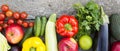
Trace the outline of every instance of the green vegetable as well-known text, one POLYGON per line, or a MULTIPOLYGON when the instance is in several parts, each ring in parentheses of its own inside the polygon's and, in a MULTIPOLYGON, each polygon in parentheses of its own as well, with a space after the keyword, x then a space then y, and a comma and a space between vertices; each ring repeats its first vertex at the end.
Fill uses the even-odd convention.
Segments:
POLYGON ((22 40, 19 45, 21 46, 26 39, 32 36, 32 33, 33 27, 28 28, 25 32, 25 34, 22 40))
POLYGON ((41 31, 41 35, 42 37, 45 31, 45 27, 47 22, 47 18, 45 17, 41 17, 42 23, 41 31))
POLYGON ((100 7, 101 9, 100 8, 101 13, 100 11, 101 15, 101 16, 103 20, 103 24, 108 23, 109 23, 109 19, 108 15, 106 15, 104 11, 102 6, 100 7))
POLYGON ((46 25, 45 36, 45 40, 47 51, 58 51, 57 46, 57 40, 55 28, 56 16, 56 14, 52 14, 49 19, 46 25))
POLYGON ((11 49, 11 48, 8 43, 6 38, 0 33, 0 51, 7 51, 11 49))
POLYGON ((120 14, 112 14, 110 17, 110 30, 112 37, 113 37, 117 40, 120 40, 120 14))
POLYGON ((74 7, 76 11, 76 18, 78 19, 79 25, 79 31, 77 35, 74 37, 77 39, 81 36, 86 34, 89 35, 95 32, 95 31, 99 31, 100 25, 104 24, 103 23, 103 18, 101 16, 101 10, 99 9, 101 9, 99 5, 93 1, 92 0, 90 1, 84 6, 83 6, 80 4, 79 3, 75 4, 74 4, 73 8, 74 7))
POLYGON ((40 36, 41 28, 41 20, 39 16, 36 16, 35 21, 34 28, 34 32, 35 36, 40 36))
POLYGON ((37 22, 37 18, 35 16, 34 25, 34 32, 35 34, 36 30, 37 24, 36 26, 37 22))

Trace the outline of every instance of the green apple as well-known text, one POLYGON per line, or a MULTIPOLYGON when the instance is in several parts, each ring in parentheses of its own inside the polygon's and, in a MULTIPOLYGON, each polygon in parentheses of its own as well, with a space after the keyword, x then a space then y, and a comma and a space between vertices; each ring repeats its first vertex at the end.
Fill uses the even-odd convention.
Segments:
POLYGON ((81 36, 79 40, 79 44, 81 48, 81 49, 85 50, 89 50, 92 46, 92 38, 88 35, 84 35, 82 36, 81 36))

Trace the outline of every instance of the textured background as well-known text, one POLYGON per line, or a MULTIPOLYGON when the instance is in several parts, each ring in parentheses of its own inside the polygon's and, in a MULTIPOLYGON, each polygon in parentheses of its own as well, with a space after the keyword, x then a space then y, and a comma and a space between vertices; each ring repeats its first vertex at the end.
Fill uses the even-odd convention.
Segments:
MULTIPOLYGON (((0 0, 0 6, 3 4, 7 4, 10 8, 11 10, 16 11, 23 12, 21 11, 26 11, 29 15, 28 19, 34 19, 36 15, 45 16, 47 16, 47 18, 50 14, 55 13, 59 16, 59 15, 64 14, 72 14, 70 15, 74 14, 74 9, 72 7, 73 4, 76 3, 82 3, 83 5, 87 3, 89 0, 0 0)), ((110 15, 114 13, 120 13, 120 9, 119 4, 120 6, 120 0, 95 0, 96 4, 97 2, 98 4, 103 6, 105 11, 108 15, 110 15)), ((92 51, 94 50, 89 50, 92 51)))
MULTIPOLYGON (((90 0, 0 0, 0 6, 3 4, 8 4, 12 10, 17 11, 21 11, 19 12, 25 11, 29 14, 31 15, 27 18, 33 19, 34 17, 33 16, 37 15, 44 16, 48 16, 53 13, 57 13, 58 16, 62 14, 73 14, 74 12, 74 8, 73 10, 72 5, 75 3, 79 3, 79 2, 83 4, 83 5, 89 1, 90 0)), ((119 13, 120 11, 120 6, 119 8, 120 2, 120 0, 96 0, 94 1, 98 3, 98 4, 103 6, 105 11, 108 15, 111 15, 113 13, 119 13)))

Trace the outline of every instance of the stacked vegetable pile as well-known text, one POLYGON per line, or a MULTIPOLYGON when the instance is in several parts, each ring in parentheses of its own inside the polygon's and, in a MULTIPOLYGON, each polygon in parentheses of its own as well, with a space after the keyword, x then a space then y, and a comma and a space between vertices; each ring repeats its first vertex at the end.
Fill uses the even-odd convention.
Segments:
POLYGON ((101 12, 102 8, 102 6, 100 6, 93 1, 88 2, 85 6, 82 6, 82 5, 78 3, 74 5, 74 7, 76 11, 77 15, 76 13, 76 17, 78 20, 79 26, 79 30, 76 36, 75 37, 76 40, 80 42, 79 43, 80 47, 84 50, 87 50, 91 48, 93 44, 93 42, 92 38, 94 38, 93 34, 97 34, 95 32, 99 31, 100 30, 100 26, 103 24, 104 20, 102 19, 105 19, 101 16, 103 16, 101 12), (91 34, 93 36, 91 39, 91 34))
POLYGON ((79 47, 84 50, 89 50, 93 45, 93 41, 90 35, 101 29, 99 29, 103 22, 104 22, 101 14, 101 9, 102 7, 97 4, 93 1, 89 1, 85 6, 83 6, 80 4, 74 4, 73 8, 74 7, 76 11, 76 16, 70 15, 62 15, 58 17, 58 19, 57 20, 57 15, 55 13, 50 15, 50 17, 48 19, 44 16, 36 16, 34 22, 30 22, 26 21, 26 19, 28 15, 26 12, 18 13, 20 12, 15 12, 11 11, 7 5, 1 5, 2 13, 0 13, 0 29, 3 33, 4 35, 4 32, 2 28, 4 28, 5 32, 5 39, 4 37, 0 39, 0 42, 4 42, 6 43, 1 43, 0 50, 5 51, 9 50, 12 51, 78 51, 79 47), (10 49, 10 47, 7 42, 9 42, 12 48, 10 49), (61 41, 58 41, 58 37, 63 37, 59 40, 61 41), (1 47, 4 45, 6 47, 1 47), (4 39, 6 40, 1 40, 4 39))

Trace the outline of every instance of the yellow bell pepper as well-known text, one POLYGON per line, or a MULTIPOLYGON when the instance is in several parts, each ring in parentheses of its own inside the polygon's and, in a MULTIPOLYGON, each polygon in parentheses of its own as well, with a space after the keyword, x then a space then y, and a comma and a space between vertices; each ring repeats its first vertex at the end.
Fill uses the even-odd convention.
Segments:
POLYGON ((45 45, 39 37, 33 37, 26 39, 23 43, 22 47, 22 51, 46 51, 46 49, 45 45))

